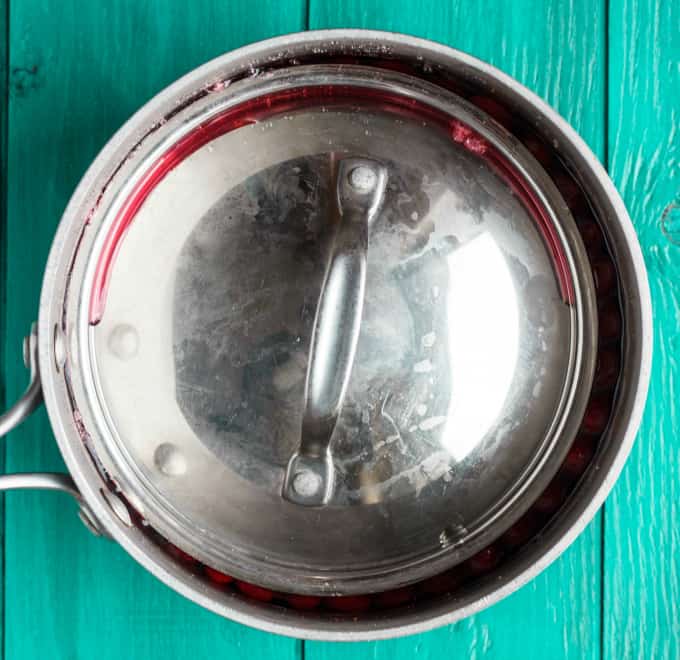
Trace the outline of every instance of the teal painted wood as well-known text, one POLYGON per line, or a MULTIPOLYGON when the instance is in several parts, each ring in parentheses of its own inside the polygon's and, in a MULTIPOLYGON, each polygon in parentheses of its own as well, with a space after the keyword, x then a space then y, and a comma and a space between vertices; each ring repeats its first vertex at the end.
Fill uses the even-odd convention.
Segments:
MULTIPOLYGON (((20 340, 36 315, 42 274, 57 221, 81 174, 114 130, 148 98, 188 70, 221 53, 248 42, 304 28, 305 5, 297 0, 259 2, 256 10, 249 2, 216 0, 84 2, 77 0, 12 0, 9 26, 11 72, 9 110, 10 121, 7 244, 8 248, 8 298, 5 343, 8 395, 15 398, 27 382, 21 362, 20 340)), ((75 505, 62 494, 13 493, 6 496, 5 619, 5 659, 127 660, 134 658, 298 658, 300 642, 257 632, 222 619, 184 600, 156 581, 113 543, 91 537, 76 518, 75 505)), ((63 468, 44 411, 7 439, 7 471, 63 468)))
POLYGON ((679 2, 651 0, 625 0, 611 3, 609 34, 609 159, 611 175, 619 188, 640 238, 649 275, 654 310, 655 344, 650 394, 641 430, 622 476, 606 506, 605 529, 604 650, 607 658, 680 658, 680 535, 678 531, 680 492, 680 229, 680 9, 679 2))
MULTIPOLYGON (((627 0, 610 4, 609 144, 610 166, 639 231, 652 282, 656 319, 656 353, 650 402, 640 436, 622 480, 606 507, 605 566, 600 566, 600 531, 597 521, 557 563, 522 591, 482 614, 440 631, 397 641, 356 645, 306 644, 306 656, 313 658, 408 656, 516 658, 539 657, 595 657, 599 655, 600 572, 604 567, 604 658, 678 658, 678 536, 674 526, 678 499, 677 405, 680 308, 680 250, 661 230, 661 217, 667 208, 666 231, 680 244, 680 221, 670 205, 678 198, 678 3, 627 0)), ((8 299, 4 351, 8 392, 13 397, 24 387, 26 374, 20 364, 20 338, 35 315, 42 269, 56 221, 79 176, 112 131, 149 96, 185 71, 230 47, 304 26, 304 6, 300 3, 258 3, 257 12, 245 3, 197 2, 96 3, 13 0, 11 20, 11 84, 7 238, 8 246, 8 299)), ((14 494, 7 496, 4 658, 183 657, 298 657, 301 645, 225 622, 190 605, 151 578, 114 545, 90 538, 76 521, 74 507, 58 495, 14 494)), ((572 122, 601 158, 604 154, 605 8, 588 2, 454 3, 406 3, 365 0, 331 6, 312 0, 310 27, 357 25, 410 32, 451 44, 496 64, 538 92, 572 122)), ((61 464, 44 414, 8 439, 8 469, 58 469, 61 464)))
MULTIPOLYGON (((573 124, 600 158, 604 157, 605 119, 605 8, 603 2, 576 0, 569 2, 547 2, 530 0, 502 3, 486 0, 473 3, 451 2, 418 2, 374 0, 348 0, 338 3, 310 0, 310 28, 333 27, 366 27, 404 32, 440 41, 486 60, 515 77, 545 99, 573 124)), ((351 649, 335 644, 305 643, 305 657, 309 660, 333 660, 342 658, 451 657, 494 658, 600 658, 600 633, 601 533, 599 516, 578 540, 552 567, 515 595, 479 615, 437 631, 400 640, 353 645, 351 649)))
MULTIPOLYGON (((7 148, 7 90, 8 74, 7 11, 8 7, 7 0, 0 0, 0 338, 5 335, 5 310, 7 283, 6 262, 6 230, 7 148)), ((0 616, 4 623, 4 497, 0 495, 0 567, 0 616)), ((0 408, 5 409, 5 389, 4 352, 0 343, 0 408)), ((4 446, 0 446, 0 471, 4 471, 5 459, 4 446)), ((0 625, 0 649, 4 647, 4 626, 0 625)))

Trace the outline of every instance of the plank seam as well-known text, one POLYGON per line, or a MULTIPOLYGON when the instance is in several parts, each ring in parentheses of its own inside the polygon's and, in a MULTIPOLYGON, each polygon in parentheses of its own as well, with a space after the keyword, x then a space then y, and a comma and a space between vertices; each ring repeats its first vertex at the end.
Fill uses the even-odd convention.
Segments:
MULTIPOLYGON (((0 102, 2 106, 2 124, 0 128, 0 164, 2 187, 0 203, 0 333, 3 343, 0 351, 0 407, 4 410, 6 403, 6 328, 8 272, 7 267, 7 201, 8 179, 9 97, 9 69, 10 65, 9 54, 9 6, 10 0, 5 0, 2 4, 2 22, 0 29, 4 31, 2 81, 2 98, 0 102)), ((6 656, 6 571, 5 543, 7 534, 5 512, 5 499, 4 494, 0 497, 0 523, 3 527, 0 542, 0 575, 2 594, 0 621, 0 657, 4 660, 6 656)), ((6 463, 6 445, 3 441, 0 450, 0 466, 4 474, 6 463)))

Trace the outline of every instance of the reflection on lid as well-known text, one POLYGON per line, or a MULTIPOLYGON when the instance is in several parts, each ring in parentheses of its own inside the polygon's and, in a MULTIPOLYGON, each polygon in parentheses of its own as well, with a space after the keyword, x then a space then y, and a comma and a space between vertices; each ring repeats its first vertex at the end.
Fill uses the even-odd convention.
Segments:
POLYGON ((501 413, 514 377, 519 351, 519 326, 518 307, 513 279, 504 255, 490 233, 483 233, 447 256, 450 281, 447 296, 449 354, 452 392, 441 442, 458 461, 462 460, 482 441, 501 413))

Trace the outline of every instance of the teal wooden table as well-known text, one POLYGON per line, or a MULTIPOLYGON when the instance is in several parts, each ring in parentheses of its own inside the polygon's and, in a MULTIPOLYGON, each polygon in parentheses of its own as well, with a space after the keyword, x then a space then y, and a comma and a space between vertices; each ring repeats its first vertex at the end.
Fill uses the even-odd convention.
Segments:
MULTIPOLYGON (((2 647, 4 659, 228 659, 453 658, 680 658, 680 291, 680 0, 337 0, 0 0, 2 251, 3 285, 1 299, 3 399, 13 400, 27 379, 19 355, 20 339, 36 315, 42 272, 56 224, 80 176, 111 134, 146 100, 186 71, 229 49, 277 34, 321 27, 366 27, 405 32, 434 39, 480 57, 512 75, 543 97, 574 125, 608 169, 624 197, 641 241, 651 281, 655 323, 655 353, 650 398, 638 440, 621 478, 602 511, 573 546, 541 576, 513 596, 477 616, 427 634, 387 642, 354 644, 308 643, 261 633, 221 619, 186 601, 152 578, 113 543, 93 538, 76 518, 74 505, 58 494, 11 493, 2 502, 2 647)), ((3 443, 0 458, 6 471, 63 468, 43 411, 3 443)))

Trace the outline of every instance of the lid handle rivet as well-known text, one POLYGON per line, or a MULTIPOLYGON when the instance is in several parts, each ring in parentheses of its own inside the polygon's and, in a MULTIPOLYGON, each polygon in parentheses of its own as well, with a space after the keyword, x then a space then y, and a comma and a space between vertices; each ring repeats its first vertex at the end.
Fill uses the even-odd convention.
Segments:
POLYGON ((367 193, 373 190, 376 186, 378 179, 378 177, 374 169, 366 165, 359 165, 350 170, 348 179, 351 186, 359 192, 367 193))
POLYGON ((292 485, 294 490, 300 495, 304 497, 310 497, 316 495, 319 491, 322 485, 320 476, 310 470, 306 470, 295 474, 292 485))

